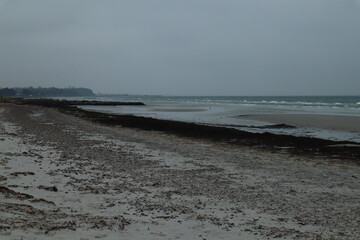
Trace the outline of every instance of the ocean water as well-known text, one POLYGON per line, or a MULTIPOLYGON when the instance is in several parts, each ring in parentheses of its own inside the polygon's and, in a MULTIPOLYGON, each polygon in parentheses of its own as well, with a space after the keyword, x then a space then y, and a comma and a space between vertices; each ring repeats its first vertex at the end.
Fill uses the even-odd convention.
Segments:
POLYGON ((158 102, 169 103, 178 103, 201 104, 209 104, 248 105, 258 105, 280 107, 289 107, 300 108, 304 107, 317 108, 326 108, 354 110, 360 110, 360 96, 169 96, 135 95, 101 95, 96 98, 101 98, 105 100, 124 101, 158 102))
MULTIPOLYGON (((111 101, 137 101, 144 102, 146 106, 83 106, 81 107, 89 110, 113 113, 118 114, 129 114, 154 118, 194 122, 201 124, 230 127, 252 132, 269 132, 277 134, 286 134, 319 138, 360 143, 360 101, 360 96, 251 96, 247 97, 243 96, 157 96, 120 95, 102 95, 91 99, 111 101), (284 123, 287 115, 296 116, 305 116, 308 123, 296 128, 285 128, 281 129, 267 128, 262 127, 274 124, 274 122, 263 120, 259 120, 250 116, 271 115, 284 116, 284 123), (314 124, 311 123, 311 119, 306 116, 324 116, 318 119, 314 117, 314 124), (332 125, 341 127, 335 128, 331 128, 332 125), (323 124, 319 123, 321 120, 323 124), (323 125, 328 127, 321 127, 323 125)), ((280 119, 278 123, 283 123, 280 119)))

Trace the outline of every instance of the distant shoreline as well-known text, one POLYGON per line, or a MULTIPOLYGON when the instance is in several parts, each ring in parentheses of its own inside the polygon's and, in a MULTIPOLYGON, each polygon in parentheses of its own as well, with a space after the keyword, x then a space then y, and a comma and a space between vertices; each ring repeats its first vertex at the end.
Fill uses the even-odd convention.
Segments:
POLYGON ((32 87, 18 87, 16 88, 0 88, 0 95, 1 97, 20 98, 26 98, 31 97, 29 98, 50 97, 83 97, 96 96, 96 95, 91 89, 87 88, 77 88, 73 87, 65 88, 57 88, 53 87, 47 88, 40 87, 36 88, 32 87))

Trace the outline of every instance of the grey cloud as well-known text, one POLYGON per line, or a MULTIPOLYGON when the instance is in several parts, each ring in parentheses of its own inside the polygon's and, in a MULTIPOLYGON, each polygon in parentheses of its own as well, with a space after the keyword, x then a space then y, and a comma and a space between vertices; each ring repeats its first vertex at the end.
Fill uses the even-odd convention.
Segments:
POLYGON ((49 0, 13 0, 5 2, 0 13, 0 68, 1 85, 18 86, 85 86, 100 92, 111 92, 153 94, 206 95, 317 94, 359 94, 360 84, 360 27, 359 1, 319 0, 315 1, 307 0, 247 0, 241 1, 229 0, 221 1, 211 0, 179 1, 159 0, 147 1, 143 0, 123 1, 65 0, 61 1, 49 0))

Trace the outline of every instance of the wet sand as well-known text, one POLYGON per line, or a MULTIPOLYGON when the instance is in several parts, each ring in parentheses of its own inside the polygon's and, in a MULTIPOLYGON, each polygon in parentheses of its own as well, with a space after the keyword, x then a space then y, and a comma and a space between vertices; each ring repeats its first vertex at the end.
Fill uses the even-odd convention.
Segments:
POLYGON ((149 131, 118 126, 104 126, 49 108, 5 104, 0 106, 0 200, 0 239, 202 239, 356 239, 360 234, 360 169, 356 162, 318 154, 310 156, 290 153, 285 149, 276 151, 256 145, 248 146, 177 135, 156 131, 149 131))
POLYGON ((248 119, 277 124, 282 124, 292 125, 297 127, 316 128, 333 130, 340 131, 360 133, 360 116, 340 116, 328 115, 306 114, 255 114, 251 115, 238 116, 239 118, 248 119))

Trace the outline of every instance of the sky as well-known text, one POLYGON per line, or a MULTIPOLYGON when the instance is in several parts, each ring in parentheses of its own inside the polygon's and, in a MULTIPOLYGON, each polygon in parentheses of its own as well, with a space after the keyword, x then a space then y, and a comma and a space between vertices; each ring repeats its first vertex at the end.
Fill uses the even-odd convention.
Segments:
POLYGON ((99 93, 174 95, 360 95, 360 0, 126 0, 0 0, 0 87, 88 87, 99 93))

